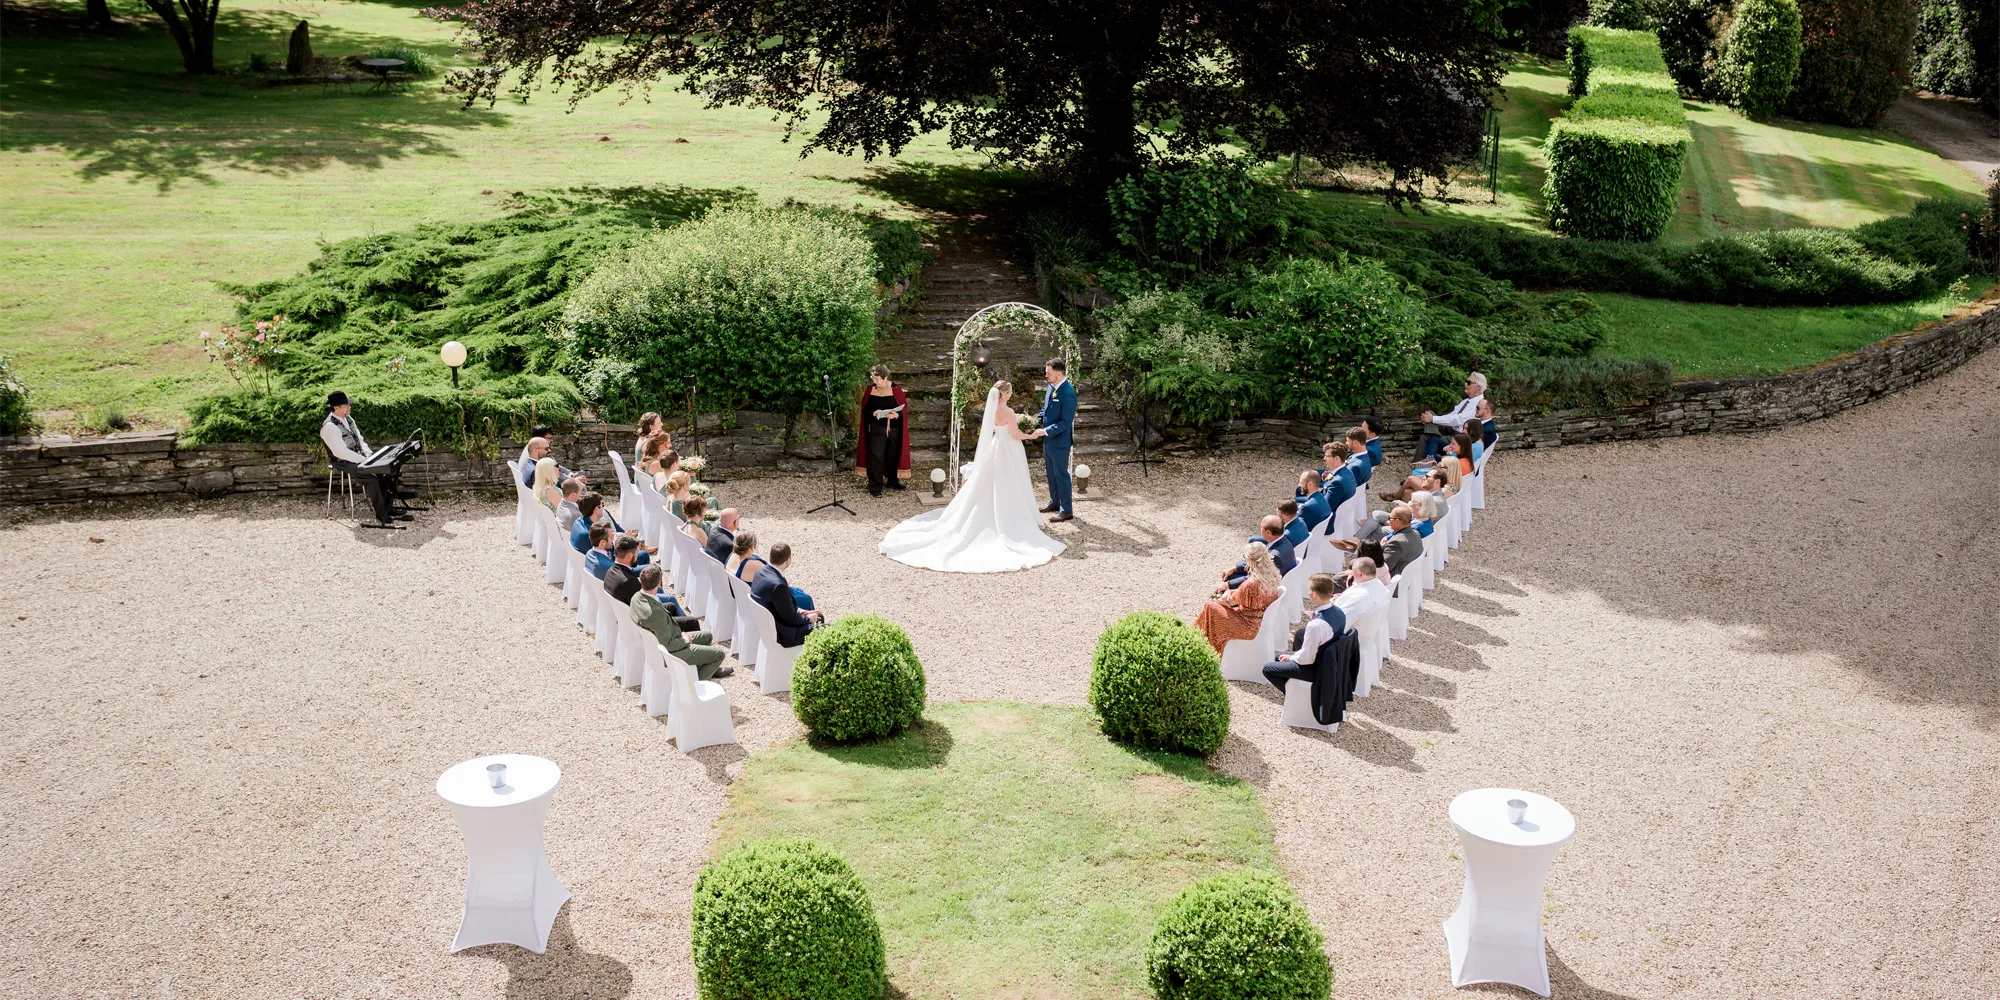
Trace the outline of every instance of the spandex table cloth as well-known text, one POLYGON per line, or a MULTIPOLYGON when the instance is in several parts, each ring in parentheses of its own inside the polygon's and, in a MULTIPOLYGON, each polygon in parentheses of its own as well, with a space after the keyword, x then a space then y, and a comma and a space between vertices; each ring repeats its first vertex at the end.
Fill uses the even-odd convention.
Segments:
POLYGON ((451 952, 484 944, 509 943, 543 954, 555 916, 571 895, 550 870, 544 846, 543 825, 561 775, 558 765, 544 758, 519 754, 502 754, 476 758, 451 767, 437 781, 437 792, 451 808, 467 847, 466 889, 463 916, 451 952), (506 784, 497 790, 489 785, 488 764, 506 764, 506 784))
POLYGON ((1557 850, 1574 832, 1574 818, 1563 806, 1544 796, 1514 789, 1490 788, 1466 791, 1454 799, 1447 812, 1458 832, 1467 867, 1460 907, 1444 922, 1455 988, 1489 981, 1524 987, 1546 997, 1550 991, 1542 927, 1543 883, 1557 850), (1509 822, 1507 800, 1519 799, 1527 803, 1522 823, 1509 822))

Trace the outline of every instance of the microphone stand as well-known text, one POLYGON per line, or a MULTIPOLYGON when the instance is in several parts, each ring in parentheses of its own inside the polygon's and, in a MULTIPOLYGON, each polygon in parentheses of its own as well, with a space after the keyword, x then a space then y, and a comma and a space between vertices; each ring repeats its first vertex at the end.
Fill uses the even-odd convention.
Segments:
MULTIPOLYGON (((1150 435, 1150 430, 1148 416, 1149 404, 1142 387, 1136 395, 1139 406, 1139 429, 1138 433, 1139 457, 1135 459, 1121 460, 1115 464, 1141 464, 1143 478, 1150 478, 1150 466, 1158 461, 1149 458, 1147 441, 1150 435)), ((1140 358, 1139 365, 1142 384, 1144 375, 1149 374, 1152 367, 1150 362, 1140 358)))
MULTIPOLYGON (((805 513, 810 514, 829 508, 837 508, 848 513, 852 516, 858 516, 855 511, 845 505, 839 498, 838 485, 841 475, 837 463, 836 474, 832 481, 832 496, 828 502, 810 509, 805 513)), ((830 385, 830 376, 822 375, 825 409, 829 431, 829 436, 837 440, 834 401, 830 385)))

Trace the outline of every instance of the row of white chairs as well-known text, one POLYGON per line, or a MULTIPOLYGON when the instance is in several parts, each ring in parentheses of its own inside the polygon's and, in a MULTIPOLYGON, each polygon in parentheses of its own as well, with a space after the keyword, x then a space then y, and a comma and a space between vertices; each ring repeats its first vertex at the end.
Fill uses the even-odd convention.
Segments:
MULTIPOLYGON (((1389 580, 1390 599, 1348 620, 1359 641, 1360 668, 1355 687, 1355 697, 1366 697, 1378 681, 1391 641, 1407 639, 1409 625, 1421 609, 1425 590, 1435 589, 1437 577, 1470 527, 1472 510, 1484 508, 1484 472, 1493 448, 1485 449, 1458 494, 1448 498, 1446 515, 1425 540, 1423 555, 1389 580)), ((1297 553, 1296 567, 1284 575, 1277 599, 1270 604, 1255 637, 1225 642, 1221 670, 1225 679, 1269 684, 1261 668, 1288 647, 1291 628, 1306 616, 1304 599, 1313 573, 1338 573, 1345 565, 1347 552, 1331 543, 1334 539, 1351 540, 1357 535, 1357 523, 1369 511, 1366 490, 1359 490, 1332 515, 1333 536, 1325 534, 1326 522, 1315 527, 1297 553)), ((1288 682, 1281 720, 1288 726, 1333 732, 1339 724, 1318 724, 1311 710, 1311 683, 1288 682)))
MULTIPOLYGON (((576 610, 578 621, 622 687, 639 689, 640 704, 652 717, 667 717, 667 734, 685 754, 704 746, 735 743, 729 696, 719 683, 698 679, 696 667, 667 651, 652 634, 631 621, 628 606, 607 594, 552 513, 521 481, 521 469, 509 460, 517 493, 516 542, 528 546, 544 568, 545 583, 562 587, 566 603, 576 610)), ((750 599, 748 586, 734 579, 690 537, 646 478, 628 478, 621 458, 610 454, 620 480, 617 507, 621 524, 637 523, 646 545, 659 548, 659 560, 685 610, 699 612, 718 642, 729 641, 740 665, 757 667, 756 678, 765 695, 787 691, 796 650, 779 646, 769 611, 750 599)))

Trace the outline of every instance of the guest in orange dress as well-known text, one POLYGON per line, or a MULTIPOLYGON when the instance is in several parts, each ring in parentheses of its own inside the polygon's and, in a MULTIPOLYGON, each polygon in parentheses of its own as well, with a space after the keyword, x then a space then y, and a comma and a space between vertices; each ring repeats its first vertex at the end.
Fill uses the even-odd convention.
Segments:
POLYGON ((1223 591, 1207 602, 1193 623, 1219 653, 1228 640, 1253 638, 1259 630, 1266 608, 1277 599, 1281 577, 1267 548, 1262 543, 1253 541, 1247 545, 1243 561, 1250 573, 1236 589, 1223 591))

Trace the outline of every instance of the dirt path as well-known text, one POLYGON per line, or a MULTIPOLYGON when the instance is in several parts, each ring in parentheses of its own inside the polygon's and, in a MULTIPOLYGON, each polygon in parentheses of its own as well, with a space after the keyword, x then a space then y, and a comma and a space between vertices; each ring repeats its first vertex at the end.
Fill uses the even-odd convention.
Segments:
MULTIPOLYGON (((1550 877, 1546 922, 1556 997, 1566 1000, 1795 1000, 1989 996, 1999 975, 2000 695, 2000 350, 1932 383, 1820 423, 1771 434, 1497 454, 1489 501, 1373 693, 1332 737, 1288 731, 1269 690, 1234 685, 1232 735, 1216 762, 1261 789, 1289 874, 1327 936, 1339 1000, 1453 997, 1439 924, 1457 902, 1462 870, 1444 808, 1464 788, 1509 783, 1552 794, 1579 817, 1550 877)), ((233 501, 106 512, 50 511, 0 534, 0 890, 11 919, 0 949, 0 997, 689 998, 689 897, 713 821, 745 756, 799 732, 784 699, 760 696, 742 675, 726 681, 740 743, 681 755, 610 676, 511 532, 511 504, 446 502, 407 533, 384 537, 323 519, 317 500, 233 501), (500 946, 445 954, 459 910, 464 850, 431 786, 450 763, 499 749, 548 754, 566 769, 547 827, 553 867, 573 892, 544 957, 500 946)), ((796 580, 832 612, 879 611, 909 628, 937 699, 1083 703, 1091 648, 1103 625, 1135 607, 1188 614, 1305 456, 1182 462, 1144 482, 1108 470, 1102 499, 1056 530, 1073 547, 1049 568, 995 576, 934 575, 887 562, 873 552, 884 528, 919 509, 910 496, 856 503, 860 516, 801 513, 824 497, 820 480, 742 480, 718 486, 764 540, 797 545, 796 580)))
POLYGON ((1970 100, 1945 97, 1921 97, 1906 93, 1883 115, 1884 124, 1967 171, 1982 184, 1988 183, 2000 165, 2000 121, 1970 100))

